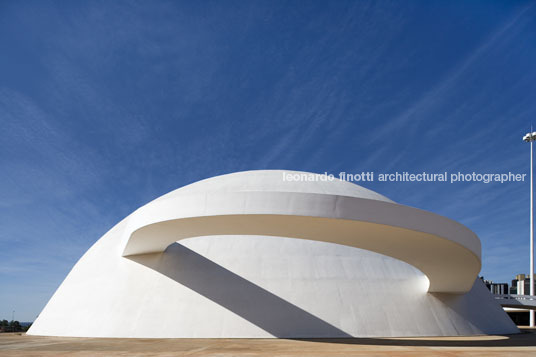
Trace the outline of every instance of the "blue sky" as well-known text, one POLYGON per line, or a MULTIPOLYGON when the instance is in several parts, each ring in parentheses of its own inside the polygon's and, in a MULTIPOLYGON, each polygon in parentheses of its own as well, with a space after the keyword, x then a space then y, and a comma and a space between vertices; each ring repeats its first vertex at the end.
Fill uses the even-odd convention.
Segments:
MULTIPOLYGON (((178 187, 210 176, 251 169, 288 169, 318 172, 433 172, 528 173, 529 147, 520 139, 536 120, 536 6, 529 1, 478 1, 238 1, 163 1, 93 2, 0 1, 0 317, 32 321, 82 254, 104 233, 139 206, 178 187)), ((460 221, 477 233, 483 243, 483 276, 508 283, 515 274, 528 272, 528 183, 400 183, 368 182, 363 185, 401 203, 432 211, 460 221)))

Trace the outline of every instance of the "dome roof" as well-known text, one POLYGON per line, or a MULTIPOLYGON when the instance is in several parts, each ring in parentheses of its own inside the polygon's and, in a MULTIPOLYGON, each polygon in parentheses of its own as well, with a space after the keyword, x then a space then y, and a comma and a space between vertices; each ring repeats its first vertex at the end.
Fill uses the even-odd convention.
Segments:
POLYGON ((294 192, 315 193, 342 196, 354 197, 387 202, 394 202, 381 194, 347 181, 343 181, 336 178, 330 181, 326 179, 325 175, 308 172, 285 170, 251 170, 216 176, 195 182, 170 192, 158 198, 157 200, 172 198, 184 194, 215 192, 248 192, 252 191, 277 192, 294 192))
POLYGON ((128 230, 124 232, 125 240, 121 249, 123 257, 153 253, 165 251, 170 244, 187 238, 218 235, 242 235, 282 237, 324 241, 369 250, 407 262, 423 272, 430 281, 429 292, 465 293, 470 289, 481 267, 480 253, 481 247, 479 238, 466 227, 445 217, 393 202, 379 194, 352 183, 313 173, 277 170, 241 172, 219 176, 200 181, 171 192, 142 207, 129 216, 128 230))
POLYGON ((325 175, 306 172, 286 170, 252 170, 216 176, 193 183, 173 191, 160 197, 156 200, 172 198, 179 195, 188 194, 214 192, 248 192, 252 191, 275 192, 311 193, 335 195, 369 199, 387 202, 394 202, 380 194, 350 182, 340 180, 336 178, 330 181, 326 179, 325 175))

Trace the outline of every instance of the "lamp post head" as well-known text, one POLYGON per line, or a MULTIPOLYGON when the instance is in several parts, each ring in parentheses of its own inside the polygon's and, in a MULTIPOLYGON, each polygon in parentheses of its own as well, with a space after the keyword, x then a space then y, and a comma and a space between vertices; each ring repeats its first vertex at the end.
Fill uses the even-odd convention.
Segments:
POLYGON ((523 136, 523 140, 527 142, 536 141, 536 131, 534 132, 528 133, 523 136))

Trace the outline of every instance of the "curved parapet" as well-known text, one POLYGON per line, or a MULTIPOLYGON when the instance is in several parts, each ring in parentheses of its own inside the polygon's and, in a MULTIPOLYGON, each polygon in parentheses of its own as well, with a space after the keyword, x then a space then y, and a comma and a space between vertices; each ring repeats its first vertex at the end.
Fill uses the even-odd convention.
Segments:
POLYGON ((124 234, 124 243, 121 247, 121 255, 126 256, 162 252, 172 243, 191 237, 222 235, 246 235, 284 237, 304 239, 335 243, 368 250, 398 259, 412 265, 422 271, 429 279, 429 292, 464 293, 470 290, 481 267, 480 254, 481 250, 479 238, 466 227, 442 216, 414 208, 397 204, 385 199, 375 199, 340 195, 346 192, 294 192, 290 189, 269 191, 249 186, 246 190, 207 190, 200 192, 193 190, 178 190, 171 199, 161 198, 139 209, 129 218, 129 225, 124 234))

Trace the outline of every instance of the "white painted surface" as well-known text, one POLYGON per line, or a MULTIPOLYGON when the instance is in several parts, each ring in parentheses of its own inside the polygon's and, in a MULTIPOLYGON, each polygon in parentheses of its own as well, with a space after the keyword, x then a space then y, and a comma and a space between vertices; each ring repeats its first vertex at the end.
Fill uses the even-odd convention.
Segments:
MULTIPOLYGON (((211 236, 186 239, 170 245, 164 252, 125 257, 121 255, 135 225, 129 219, 155 203, 178 200, 184 195, 196 195, 203 191, 203 185, 196 183, 193 188, 179 189, 152 202, 125 219, 99 240, 77 263, 30 329, 29 334, 40 335, 104 337, 315 337, 464 335, 488 333, 514 333, 518 330, 483 285, 478 281, 467 294, 428 293, 429 281, 420 270, 399 260, 369 251, 332 243, 270 236, 248 235, 211 236)), ((347 182, 298 184, 302 193, 333 194, 357 198, 375 198, 391 205, 388 199, 347 182)), ((247 191, 258 191, 256 176, 262 176, 262 186, 281 191, 280 184, 272 182, 280 172, 262 171, 236 174, 247 182, 247 191)), ((228 187, 218 178, 205 181, 206 191, 237 193, 235 175, 228 175, 236 188, 228 187)), ((423 253, 418 246, 413 248, 416 254, 423 253)))
MULTIPOLYGON (((480 253, 481 249, 479 238, 463 225, 444 217, 418 209, 397 204, 380 195, 348 182, 337 180, 329 182, 320 181, 306 182, 286 181, 285 171, 252 171, 211 178, 175 191, 139 209, 130 216, 124 235, 123 256, 161 252, 173 242, 192 237, 215 235, 257 235, 289 237, 336 243, 369 250, 404 261, 420 269, 430 280, 430 292, 464 293, 470 290, 481 267, 480 253)), ((301 173, 286 173, 295 176, 301 173)))

